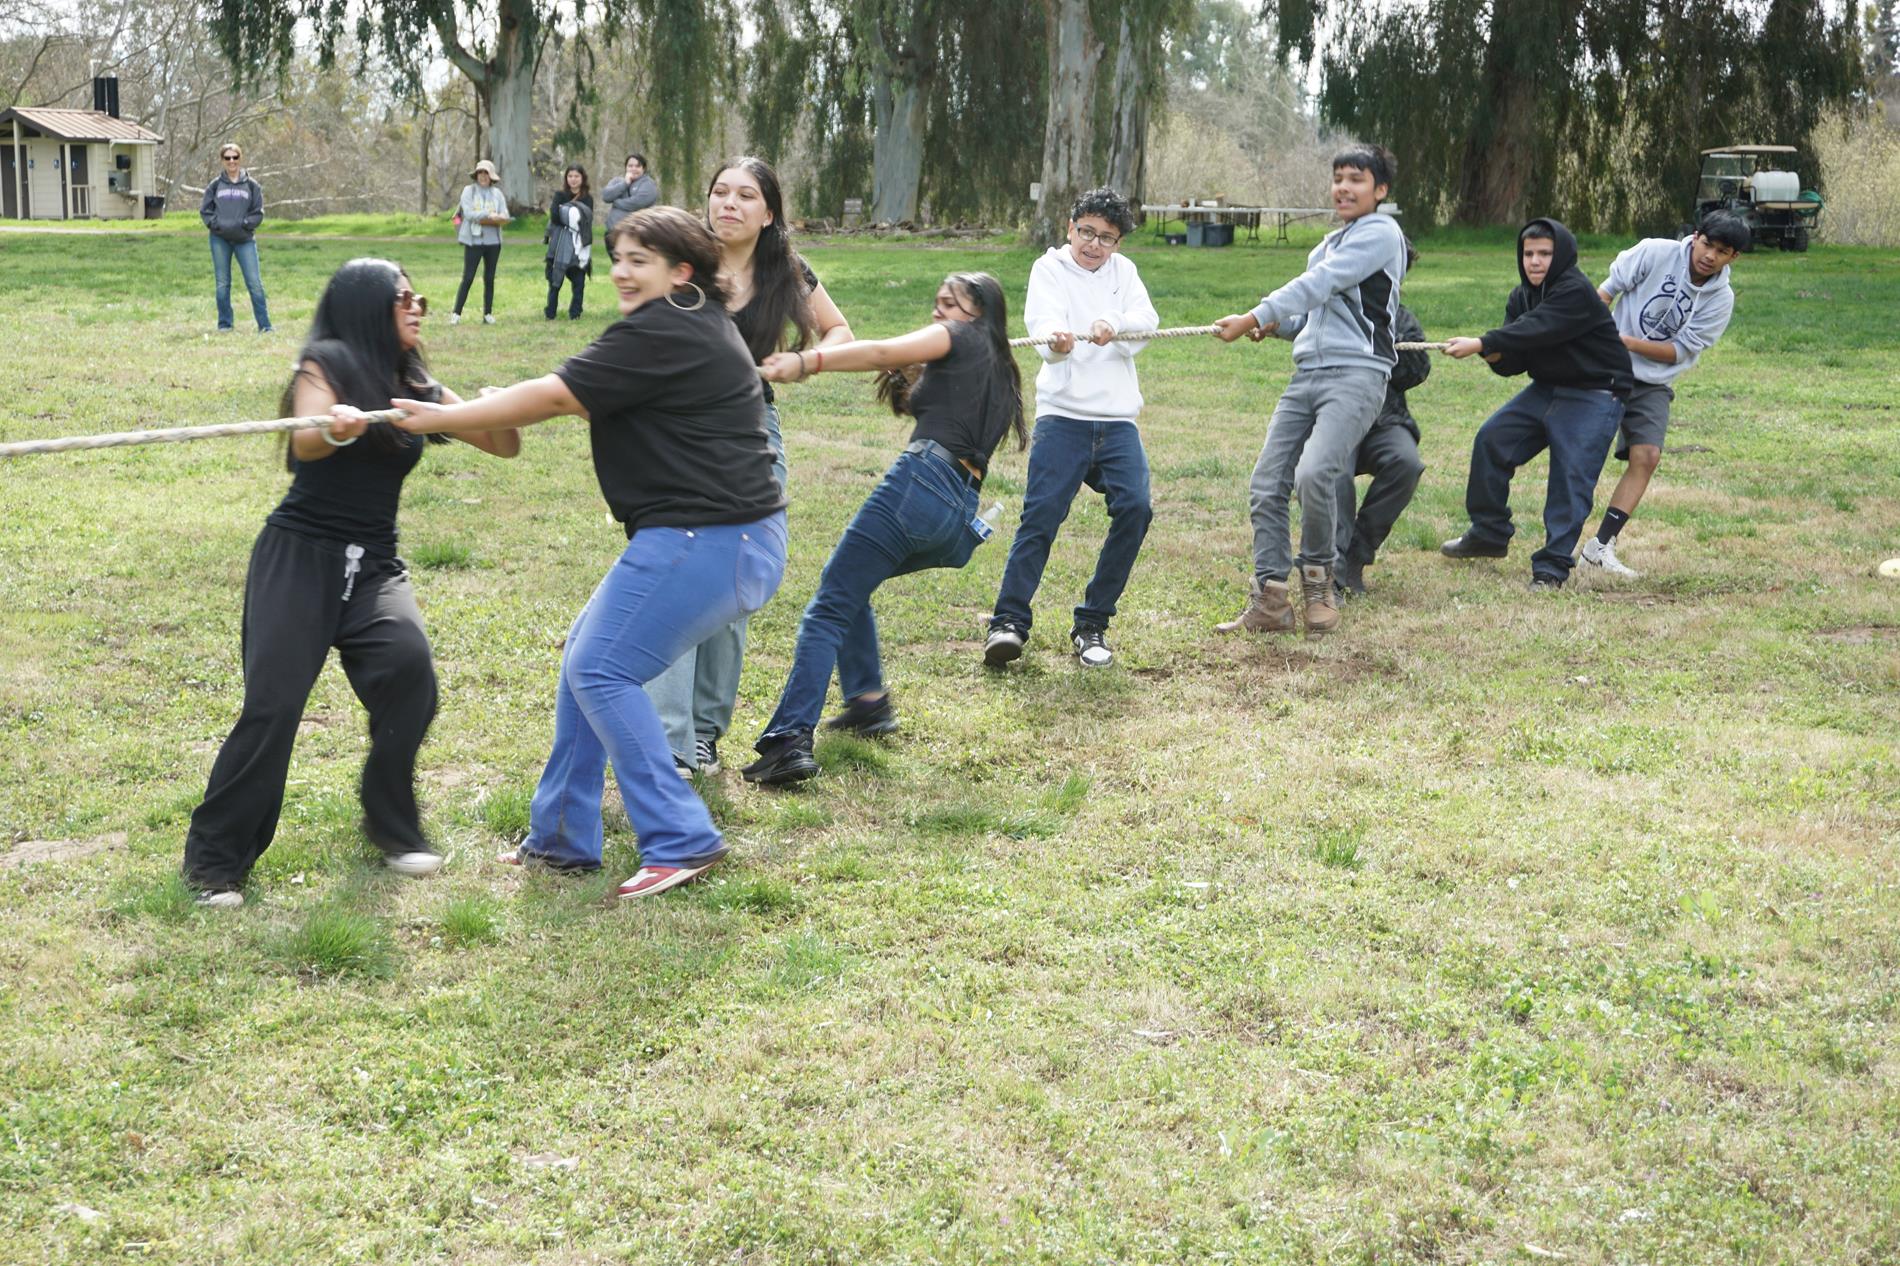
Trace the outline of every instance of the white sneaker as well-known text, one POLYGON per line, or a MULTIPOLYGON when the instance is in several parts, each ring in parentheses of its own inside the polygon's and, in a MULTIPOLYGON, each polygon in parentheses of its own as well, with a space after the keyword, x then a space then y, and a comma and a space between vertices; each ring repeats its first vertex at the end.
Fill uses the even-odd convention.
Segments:
POLYGON ((483 324, 492 325, 496 323, 495 317, 491 314, 485 314, 483 318, 483 324))
POLYGON ((461 319, 461 314, 458 312, 453 312, 449 315, 448 324, 452 326, 458 325, 461 319))
POLYGON ((195 899, 195 904, 200 907, 224 909, 241 907, 244 903, 243 893, 233 890, 214 890, 199 893, 195 899))
POLYGON ((1582 564, 1595 568, 1606 574, 1626 579, 1638 578, 1641 574, 1624 564, 1617 558, 1613 542, 1604 543, 1593 536, 1588 539, 1583 547, 1580 560, 1582 564))
POLYGON ((1072 633, 1072 644, 1080 665, 1086 668, 1108 667, 1113 661, 1113 654, 1106 642, 1103 630, 1090 628, 1078 630, 1072 633))
POLYGON ((423 877, 432 875, 441 869, 444 859, 442 855, 428 851, 414 851, 396 854, 385 854, 385 865, 401 874, 413 877, 423 877))

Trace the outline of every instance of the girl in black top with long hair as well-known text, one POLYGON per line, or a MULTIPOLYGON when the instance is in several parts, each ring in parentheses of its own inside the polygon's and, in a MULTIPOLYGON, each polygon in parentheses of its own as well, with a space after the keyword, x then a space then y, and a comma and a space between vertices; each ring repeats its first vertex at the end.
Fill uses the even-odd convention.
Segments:
POLYGON ((577 164, 565 168, 562 187, 553 197, 550 207, 547 237, 546 270, 548 293, 544 316, 549 320, 556 319, 563 278, 571 285, 571 297, 568 313, 570 319, 578 319, 582 313, 586 278, 591 275, 592 228, 595 205, 585 168, 577 164))
MULTIPOLYGON (((744 156, 727 159, 708 185, 705 218, 719 245, 721 283, 728 295, 726 306, 755 362, 761 363, 780 350, 830 346, 850 341, 853 335, 844 316, 792 243, 779 180, 771 166, 759 157, 744 156)), ((729 729, 740 683, 747 623, 743 618, 722 629, 683 656, 647 688, 661 714, 676 764, 684 772, 718 773, 717 742, 729 729)), ((764 388, 765 422, 774 457, 773 472, 782 491, 787 482, 780 420, 771 384, 764 388)))
MULTIPOLYGON (((296 731, 307 699, 332 646, 369 716, 371 746, 360 783, 364 832, 394 869, 413 876, 433 873, 442 863, 422 834, 414 788, 414 762, 438 698, 430 649, 397 545, 396 518, 402 483, 421 457, 422 440, 388 424, 365 425, 361 418, 334 420, 327 429, 292 431, 286 455, 293 483, 256 540, 246 581, 243 632, 244 701, 240 717, 214 762, 204 800, 194 812, 185 845, 183 872, 204 905, 241 906, 243 883, 275 833, 296 731)), ((396 263, 358 258, 340 268, 325 289, 281 407, 295 417, 327 413, 338 404, 385 410, 393 398, 423 395, 452 403, 457 397, 431 379, 420 351, 421 321, 427 307, 396 263)), ((498 457, 519 452, 518 432, 501 430, 463 438, 498 457)))
POLYGON ((800 781, 819 772, 812 751, 813 735, 835 667, 846 706, 830 727, 867 736, 890 732, 898 724, 882 676, 871 595, 887 578, 929 568, 962 566, 990 529, 977 518, 978 494, 996 445, 1013 429, 1020 447, 1026 444, 1019 371, 1008 346, 1006 301, 997 279, 985 273, 955 273, 945 279, 936 295, 931 324, 901 337, 774 355, 763 366, 767 380, 784 383, 829 370, 882 370, 877 393, 896 413, 916 419, 909 443, 851 522, 829 559, 800 625, 794 661, 774 715, 756 745, 761 757, 742 772, 748 780, 775 786, 800 781))

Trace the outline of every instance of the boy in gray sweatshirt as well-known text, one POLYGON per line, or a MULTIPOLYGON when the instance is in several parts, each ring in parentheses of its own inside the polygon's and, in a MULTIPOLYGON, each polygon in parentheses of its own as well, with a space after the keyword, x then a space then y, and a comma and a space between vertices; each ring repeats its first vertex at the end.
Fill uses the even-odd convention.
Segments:
POLYGON ((1349 477, 1357 449, 1378 416, 1397 357, 1394 333, 1406 257, 1404 237, 1395 219, 1377 211, 1395 181, 1395 159, 1383 146, 1354 145, 1334 156, 1332 186, 1335 211, 1344 223, 1311 251, 1306 271, 1262 300, 1251 312, 1221 318, 1216 336, 1227 343, 1246 335, 1257 342, 1270 333, 1293 341, 1294 373, 1275 410, 1249 487, 1255 569, 1248 602, 1241 615, 1216 627, 1221 631, 1282 632, 1297 627, 1286 584, 1295 561, 1290 548, 1290 498, 1297 490, 1303 511, 1299 563, 1303 594, 1303 622, 1309 636, 1331 632, 1340 620, 1334 587, 1339 481, 1349 477))
POLYGON ((1707 216, 1692 237, 1645 239, 1618 255, 1598 293, 1612 308, 1621 341, 1629 349, 1634 385, 1625 406, 1615 456, 1627 463, 1596 534, 1584 542, 1579 563, 1594 572, 1633 579, 1639 574, 1617 558, 1613 542, 1633 514, 1659 464, 1674 394, 1672 383, 1721 338, 1732 315, 1734 299, 1729 280, 1729 265, 1750 243, 1750 229, 1733 213, 1717 211, 1707 216))

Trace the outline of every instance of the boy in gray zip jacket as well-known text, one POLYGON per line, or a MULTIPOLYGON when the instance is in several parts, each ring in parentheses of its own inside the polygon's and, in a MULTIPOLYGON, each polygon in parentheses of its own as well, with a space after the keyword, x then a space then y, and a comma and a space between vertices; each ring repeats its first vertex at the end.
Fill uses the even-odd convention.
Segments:
POLYGON ((1750 245, 1750 230, 1738 216, 1717 210, 1705 218, 1693 237, 1645 239, 1617 256, 1598 294, 1611 308, 1621 340, 1629 350, 1634 383, 1623 415, 1614 456, 1628 463, 1595 535, 1585 540, 1579 564, 1597 573, 1632 579, 1640 574, 1617 559, 1613 542, 1634 513, 1660 461, 1677 377, 1688 371, 1723 335, 1734 309, 1729 277, 1731 262, 1750 245))
POLYGON ((1404 237, 1395 219, 1377 211, 1393 185, 1396 161, 1384 147, 1355 145, 1334 156, 1332 188, 1335 209, 1343 224, 1312 250, 1306 271, 1262 300, 1251 312, 1221 318, 1216 336, 1227 343, 1245 335, 1257 342, 1270 333, 1293 341, 1294 373, 1275 410, 1249 487, 1255 567, 1248 602, 1240 616, 1217 626, 1220 631, 1283 632, 1297 627, 1286 584, 1293 566, 1289 533, 1291 495, 1297 490, 1303 511, 1299 563, 1303 595, 1303 622, 1309 637, 1331 632, 1340 620, 1334 587, 1339 481, 1349 477, 1357 449, 1378 415, 1397 356, 1394 333, 1406 257, 1404 237))

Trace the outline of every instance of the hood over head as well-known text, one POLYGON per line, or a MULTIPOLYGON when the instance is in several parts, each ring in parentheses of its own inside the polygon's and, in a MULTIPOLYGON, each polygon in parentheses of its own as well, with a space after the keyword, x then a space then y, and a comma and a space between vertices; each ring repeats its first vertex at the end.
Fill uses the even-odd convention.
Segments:
POLYGON ((1546 237, 1553 241, 1553 261, 1544 283, 1545 287, 1566 272, 1577 267, 1579 256, 1578 247, 1573 234, 1559 221, 1545 216, 1528 221, 1518 235, 1517 263, 1521 282, 1527 286, 1532 286, 1522 264, 1521 244, 1527 236, 1546 237))

